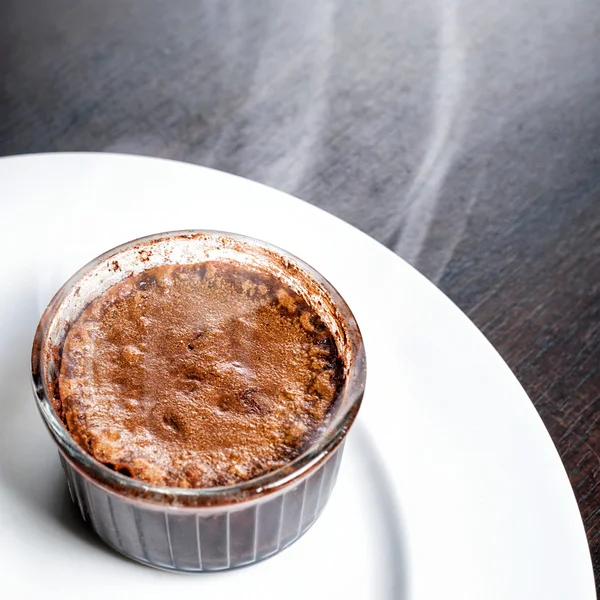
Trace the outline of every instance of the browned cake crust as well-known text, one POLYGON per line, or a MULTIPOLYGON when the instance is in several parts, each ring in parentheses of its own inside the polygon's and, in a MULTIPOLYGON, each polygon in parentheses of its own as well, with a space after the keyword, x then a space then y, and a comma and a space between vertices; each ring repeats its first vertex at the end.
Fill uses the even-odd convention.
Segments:
POLYGON ((331 332, 302 298, 274 277, 224 262, 209 262, 196 265, 157 267, 118 283, 89 305, 69 331, 64 344, 59 383, 63 417, 72 437, 98 460, 119 471, 152 484, 182 487, 211 487, 239 483, 274 470, 299 454, 323 424, 342 383, 343 370, 331 332))

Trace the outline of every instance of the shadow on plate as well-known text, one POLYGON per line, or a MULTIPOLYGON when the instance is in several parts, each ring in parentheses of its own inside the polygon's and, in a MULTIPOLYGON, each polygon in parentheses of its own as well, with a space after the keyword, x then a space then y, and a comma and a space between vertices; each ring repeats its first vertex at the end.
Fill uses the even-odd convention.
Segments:
POLYGON ((385 540, 387 546, 382 553, 382 580, 389 582, 385 596, 391 600, 402 600, 408 597, 408 574, 406 566, 406 555, 403 541, 404 537, 399 502, 395 496, 389 476, 385 468, 385 464, 368 432, 358 420, 352 432, 353 439, 359 447, 363 460, 361 466, 365 471, 364 480, 374 483, 371 502, 376 508, 376 518, 380 531, 379 539, 385 540))

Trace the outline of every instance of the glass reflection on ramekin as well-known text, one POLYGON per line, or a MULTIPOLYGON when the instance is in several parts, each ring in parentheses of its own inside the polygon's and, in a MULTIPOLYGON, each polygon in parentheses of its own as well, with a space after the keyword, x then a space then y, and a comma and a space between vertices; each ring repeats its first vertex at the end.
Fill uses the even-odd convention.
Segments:
POLYGON ((35 336, 32 354, 32 375, 34 391, 39 411, 57 446, 72 498, 84 518, 105 542, 119 552, 142 563, 169 570, 192 572, 219 570, 250 564, 275 554, 295 541, 314 523, 326 504, 336 481, 346 435, 355 418, 363 397, 366 374, 366 362, 361 334, 349 307, 330 283, 303 261, 272 245, 240 235, 213 231, 194 230, 158 234, 135 240, 104 253, 77 272, 57 293, 43 314, 35 336), (163 264, 196 264, 207 260, 222 260, 269 272, 299 293, 319 314, 333 334, 344 365, 345 382, 326 422, 308 448, 282 468, 243 483, 226 487, 193 489, 154 486, 115 471, 95 459, 73 440, 59 415, 58 379, 62 347, 69 328, 89 303, 124 278, 163 264))

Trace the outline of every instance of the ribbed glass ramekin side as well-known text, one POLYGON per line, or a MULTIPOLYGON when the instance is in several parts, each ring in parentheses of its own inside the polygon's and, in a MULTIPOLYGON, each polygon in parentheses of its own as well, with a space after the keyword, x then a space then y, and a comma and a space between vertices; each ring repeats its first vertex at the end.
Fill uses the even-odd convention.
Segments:
POLYGON ((72 499, 84 518, 105 542, 119 552, 140 562, 164 569, 191 572, 219 570, 250 564, 273 555, 293 543, 314 523, 326 504, 335 483, 343 449, 343 443, 311 473, 288 486, 283 493, 266 497, 256 501, 231 506, 221 509, 164 507, 118 495, 100 486, 79 471, 61 453, 61 459, 72 499))

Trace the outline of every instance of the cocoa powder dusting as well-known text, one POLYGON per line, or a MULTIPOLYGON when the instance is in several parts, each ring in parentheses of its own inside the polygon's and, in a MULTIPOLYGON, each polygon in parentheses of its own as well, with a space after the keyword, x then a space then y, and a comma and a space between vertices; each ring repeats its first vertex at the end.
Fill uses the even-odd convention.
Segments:
POLYGON ((63 348, 59 385, 63 420, 75 440, 101 462, 125 474, 155 485, 198 488, 230 485, 252 479, 286 464, 303 450, 324 423, 343 382, 343 366, 333 337, 318 315, 299 295, 270 275, 225 262, 208 262, 195 265, 164 265, 124 279, 90 304, 69 330, 63 348))

